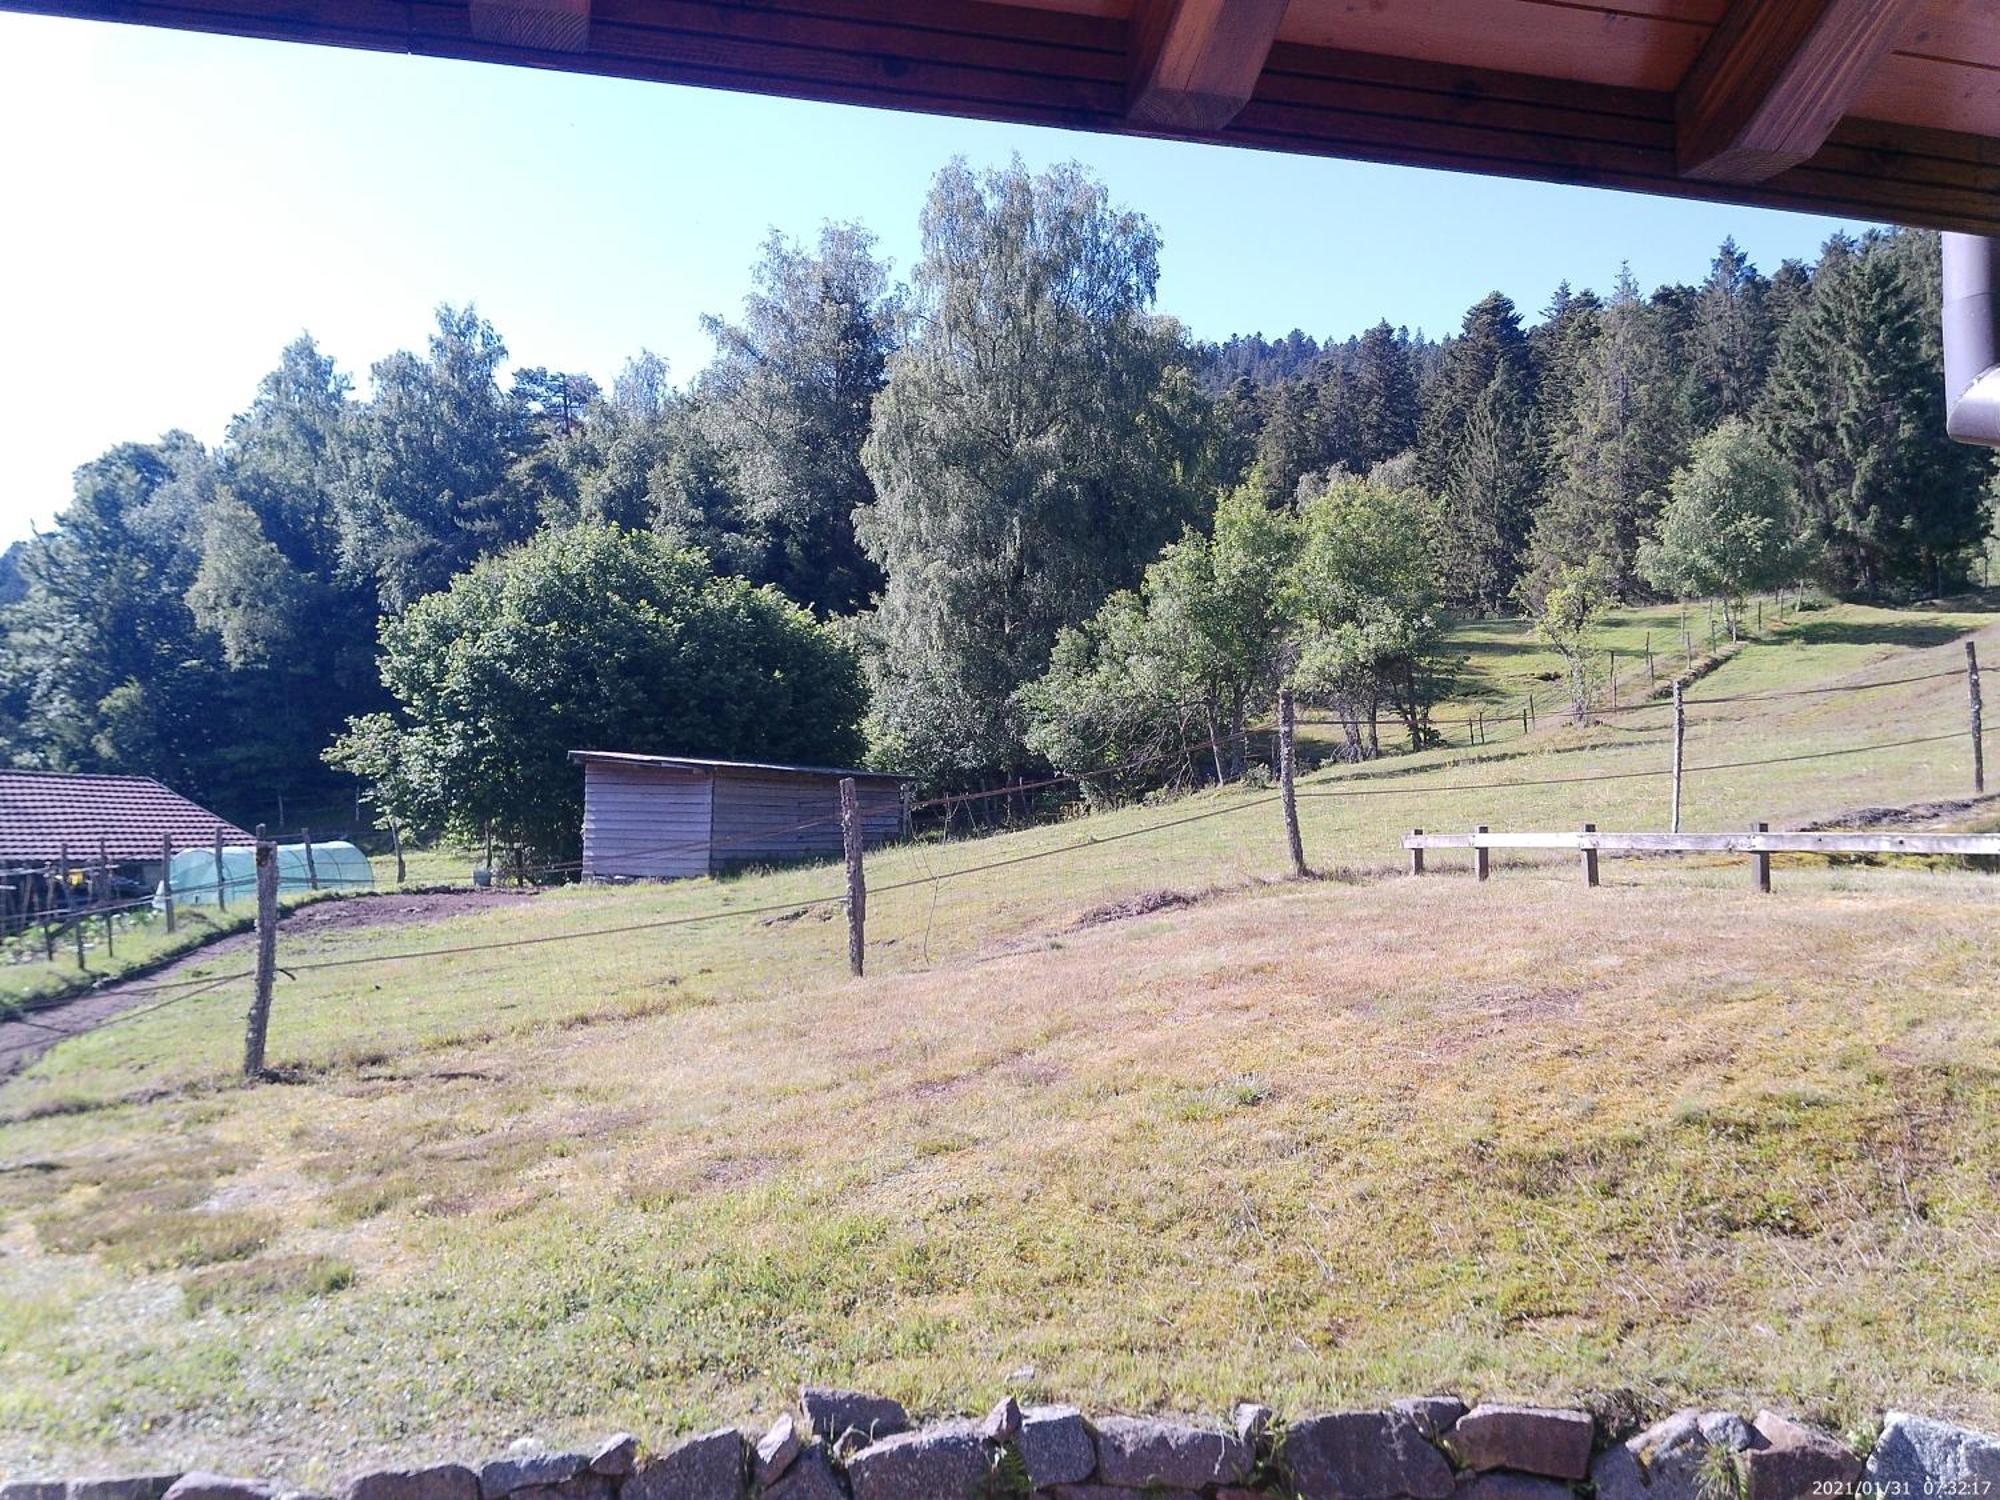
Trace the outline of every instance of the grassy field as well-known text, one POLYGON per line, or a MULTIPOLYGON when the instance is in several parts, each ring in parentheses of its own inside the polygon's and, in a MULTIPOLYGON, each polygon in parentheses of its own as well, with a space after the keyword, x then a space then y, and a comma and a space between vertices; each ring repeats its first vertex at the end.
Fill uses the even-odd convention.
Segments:
MULTIPOLYGON (((1239 789, 977 841, 871 855, 869 978, 848 978, 838 910, 764 911, 839 891, 837 871, 809 869, 658 887, 567 889, 450 922, 288 940, 270 1044, 284 1084, 237 1086, 244 989, 237 983, 64 1044, 0 1091, 0 1471, 204 1462, 321 1486, 352 1462, 631 1427, 653 1435, 771 1412, 801 1377, 884 1389, 924 1412, 979 1409, 1007 1390, 1111 1407, 1215 1412, 1253 1392, 1294 1410, 1436 1388, 1584 1402, 1624 1418, 1692 1400, 1777 1402, 1862 1433, 1885 1402, 2000 1424, 2000 891, 1990 873, 1778 861, 1776 895, 1752 897, 1742 861, 1607 860, 1604 889, 1586 893, 1569 861, 1503 860, 1483 887, 1445 856, 1421 882, 1398 875, 1406 827, 1661 827, 1666 812, 1664 712, 1561 727, 1545 704, 1535 734, 1312 775, 1301 809, 1314 882, 1286 882, 1276 799, 1239 789), (759 914, 524 947, 503 943, 722 912, 759 914), (313 963, 450 947, 454 954, 321 970, 313 963)), ((1691 708, 1688 793, 1689 828, 1789 823, 1968 794, 1962 679, 1691 708)), ((1954 670, 1968 630, 2000 661, 1991 613, 1814 611, 1705 676, 1690 696, 1741 698, 1954 670)), ((1517 628, 1467 632, 1478 687, 1500 699, 1552 667, 1517 628)), ((1949 826, 1994 826, 1993 801, 1937 810, 1949 826)), ((1621 618, 1620 632, 1672 629, 1671 610, 1621 618)))

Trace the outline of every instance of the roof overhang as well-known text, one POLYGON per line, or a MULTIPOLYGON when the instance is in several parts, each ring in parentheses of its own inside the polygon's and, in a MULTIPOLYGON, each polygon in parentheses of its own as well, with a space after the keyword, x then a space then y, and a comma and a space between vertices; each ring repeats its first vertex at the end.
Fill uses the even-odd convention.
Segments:
POLYGON ((902 783, 918 779, 908 775, 855 768, 827 767, 797 764, 752 762, 625 752, 590 750, 571 750, 568 759, 577 764, 607 764, 707 774, 750 773, 760 775, 788 775, 818 779, 837 778, 902 783))
POLYGON ((598 74, 995 120, 1172 138, 1651 192, 1987 233, 2000 231, 2000 18, 1977 0, 1502 0, 1100 0, 495 0, 0 0, 15 10, 598 74))

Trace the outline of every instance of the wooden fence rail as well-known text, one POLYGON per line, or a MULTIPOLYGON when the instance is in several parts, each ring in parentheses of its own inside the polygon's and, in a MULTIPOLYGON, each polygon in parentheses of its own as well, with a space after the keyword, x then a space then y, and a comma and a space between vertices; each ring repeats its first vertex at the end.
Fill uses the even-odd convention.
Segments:
POLYGON ((1581 852, 1586 883, 1596 885, 1596 856, 1600 853, 1728 853, 1752 855, 1752 876, 1758 890, 1769 890, 1769 855, 1776 853, 1850 854, 1892 854, 2000 857, 2000 834, 1949 834, 1900 832, 1770 831, 1760 824, 1753 831, 1712 833, 1668 833, 1599 831, 1589 824, 1574 832, 1556 831, 1494 832, 1483 826, 1466 833, 1438 833, 1414 829, 1400 841, 1410 856, 1411 874, 1424 873, 1424 850, 1465 848, 1474 852, 1475 872, 1482 881, 1490 876, 1489 850, 1526 849, 1581 852))

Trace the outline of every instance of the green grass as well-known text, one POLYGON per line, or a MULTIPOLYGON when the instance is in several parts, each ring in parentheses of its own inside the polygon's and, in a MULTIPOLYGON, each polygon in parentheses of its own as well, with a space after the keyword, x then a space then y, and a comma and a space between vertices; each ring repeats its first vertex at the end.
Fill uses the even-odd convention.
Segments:
MULTIPOLYGON (((446 845, 426 848, 407 847, 404 854, 404 887, 423 888, 446 886, 464 886, 471 883, 473 869, 484 860, 481 851, 446 845)), ((370 856, 370 862, 378 888, 395 888, 397 865, 394 855, 377 853, 370 856)))
MULTIPOLYGON (((1440 1387, 1654 1414, 1686 1401, 1771 1402, 1855 1428, 1886 1403, 2000 1422, 2000 1006, 1994 877, 1946 869, 1779 862, 1774 896, 1753 897, 1740 860, 1609 860, 1593 893, 1567 860, 1501 859, 1483 887, 1446 855, 1421 882, 1399 876, 1406 827, 1662 826, 1663 778, 1493 786, 1661 768, 1668 752, 1657 711, 1518 739, 1315 773, 1302 806, 1308 858, 1345 878, 1285 883, 1283 833, 1270 795, 1232 790, 983 840, 870 854, 869 978, 850 980, 838 916, 757 916, 530 947, 501 942, 834 896, 840 874, 824 867, 665 886, 567 889, 439 924, 287 937, 270 1042, 284 1084, 237 1086, 245 990, 237 983, 59 1046, 0 1096, 0 1469, 168 1462, 263 1466, 320 1487, 359 1459, 500 1447, 524 1431, 559 1441, 622 1425, 651 1435, 769 1414, 800 1378, 885 1389, 924 1413, 981 1410, 1001 1394, 1214 1413, 1253 1392, 1294 1411, 1440 1387), (1121 920, 1081 917, 1159 890, 1195 899, 1121 920), (313 961, 463 946, 446 956, 329 970, 313 961), (1081 843, 1076 852, 932 884, 932 876, 1081 843)), ((1697 698, 1864 681, 1955 667, 1967 628, 2000 657, 1992 616, 1837 608, 1744 649, 1701 682, 1697 698)), ((1965 794, 1964 739, 1693 776, 1686 823, 1712 829, 1965 794)), ((1963 729, 1962 681, 1690 711, 1692 764, 1753 760, 1963 729)), ((1482 671, 1504 686, 1537 658, 1495 648, 1482 671)))
POLYGON ((163 914, 144 909, 118 913, 110 953, 106 953, 102 922, 86 923, 83 962, 79 965, 73 936, 66 934, 50 959, 41 944, 17 939, 0 950, 0 1008, 18 1006, 32 1008, 125 976, 140 974, 222 937, 249 929, 255 913, 241 901, 226 913, 199 907, 184 907, 176 913, 176 931, 168 934, 163 914))
MULTIPOLYGON (((118 913, 110 954, 106 953, 101 921, 86 923, 83 962, 79 966, 74 939, 66 934, 50 959, 41 943, 16 938, 0 947, 0 1008, 18 1006, 30 1009, 126 977, 143 974, 221 938, 248 931, 253 924, 253 902, 237 897, 225 912, 205 904, 182 902, 176 912, 176 931, 168 934, 163 914, 144 907, 118 913)), ((479 856, 470 850, 448 847, 406 850, 403 890, 468 885, 479 856)), ((395 858, 391 855, 370 857, 378 891, 397 889, 395 858)), ((287 896, 283 904, 288 910, 313 900, 330 898, 303 892, 287 896)))

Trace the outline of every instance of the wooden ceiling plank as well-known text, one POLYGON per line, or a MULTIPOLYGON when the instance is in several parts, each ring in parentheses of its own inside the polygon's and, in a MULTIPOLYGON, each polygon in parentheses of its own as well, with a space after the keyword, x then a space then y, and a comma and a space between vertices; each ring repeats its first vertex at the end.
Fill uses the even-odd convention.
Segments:
MULTIPOLYGON (((1126 116, 1125 22, 1067 16, 1079 46, 1039 45, 996 23, 983 50, 978 32, 990 12, 1011 10, 967 0, 942 0, 900 9, 883 0, 768 0, 758 8, 683 0, 594 0, 588 50, 565 53, 482 40, 472 34, 468 0, 0 0, 1 9, 286 38, 969 117, 1213 140, 1212 132, 1137 125, 1126 116)), ((1849 118, 1811 160, 1763 182, 1741 183, 1679 177, 1674 94, 1283 44, 1273 50, 1254 96, 1219 139, 1238 146, 1481 172, 2000 234, 2000 139, 1849 118)))
POLYGON ((471 32, 479 40, 528 49, 580 54, 589 48, 592 0, 468 0, 471 32))
POLYGON ((1735 0, 1675 93, 1681 175, 1702 180, 1745 183, 1763 181, 1813 157, 1851 106, 1876 68, 1919 14, 1921 0, 1735 0))
POLYGON ((1549 4, 1542 0, 1399 0, 1393 5, 1362 0, 1293 0, 1280 31, 1280 42, 1511 71, 1538 72, 1578 81, 1671 92, 1686 74, 1711 30, 1710 24, 1673 17, 1655 17, 1609 7, 1549 4))
POLYGON ((1126 116, 1136 126, 1178 131, 1208 132, 1223 129, 1251 98, 1284 14, 1288 0, 1141 0, 1131 19, 1131 69, 1126 116))

